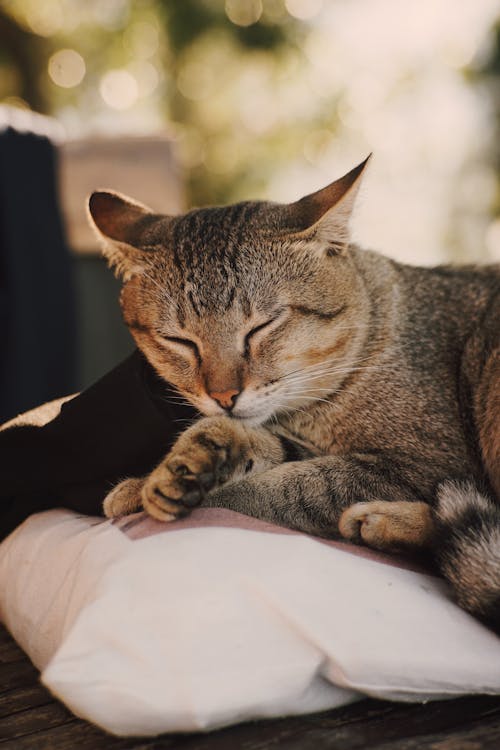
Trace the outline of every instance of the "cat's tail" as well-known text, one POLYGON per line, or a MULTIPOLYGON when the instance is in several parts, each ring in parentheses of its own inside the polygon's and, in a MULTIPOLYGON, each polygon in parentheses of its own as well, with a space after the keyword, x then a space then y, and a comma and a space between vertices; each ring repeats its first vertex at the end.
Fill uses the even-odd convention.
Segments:
POLYGON ((444 482, 438 489, 435 516, 438 534, 435 547, 438 566, 444 575, 453 586, 458 603, 500 634, 500 506, 483 494, 471 483, 444 482))

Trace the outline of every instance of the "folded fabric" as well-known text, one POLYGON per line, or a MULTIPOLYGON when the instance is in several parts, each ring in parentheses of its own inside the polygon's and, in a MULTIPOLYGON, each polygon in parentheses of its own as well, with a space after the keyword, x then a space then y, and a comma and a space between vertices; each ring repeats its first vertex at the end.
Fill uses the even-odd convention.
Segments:
POLYGON ((429 574, 403 567, 400 562, 341 542, 332 543, 287 531, 224 509, 199 509, 183 521, 164 525, 140 513, 114 522, 79 515, 67 510, 51 510, 29 518, 0 545, 0 616, 42 673, 42 682, 77 714, 118 735, 152 735, 168 731, 204 730, 248 719, 309 712, 335 707, 367 695, 406 701, 422 701, 471 693, 500 693, 500 639, 451 602, 446 584, 429 574))
POLYGON ((140 476, 150 472, 171 446, 176 437, 197 414, 191 405, 177 403, 172 387, 158 376, 138 350, 81 394, 54 405, 44 405, 0 427, 1 482, 0 487, 0 541, 32 513, 54 507, 65 507, 85 514, 99 514, 102 502, 111 487, 126 476, 140 476))

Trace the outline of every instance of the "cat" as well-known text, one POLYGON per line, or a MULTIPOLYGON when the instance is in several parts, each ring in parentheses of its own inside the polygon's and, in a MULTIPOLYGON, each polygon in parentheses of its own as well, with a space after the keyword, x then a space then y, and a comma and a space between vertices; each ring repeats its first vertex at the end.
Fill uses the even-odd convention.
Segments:
POLYGON ((452 584, 458 603, 498 631, 500 623, 500 266, 420 268, 402 264, 352 244, 348 225, 367 160, 328 186, 289 205, 250 201, 224 207, 199 208, 179 216, 163 216, 120 194, 99 190, 90 197, 89 212, 110 264, 124 281, 120 299, 125 321, 137 344, 158 373, 204 415, 184 431, 163 461, 146 477, 127 479, 114 488, 104 502, 105 515, 112 517, 144 508, 153 518, 172 522, 200 504, 227 508, 322 537, 341 536, 386 551, 431 549, 442 573, 452 584))

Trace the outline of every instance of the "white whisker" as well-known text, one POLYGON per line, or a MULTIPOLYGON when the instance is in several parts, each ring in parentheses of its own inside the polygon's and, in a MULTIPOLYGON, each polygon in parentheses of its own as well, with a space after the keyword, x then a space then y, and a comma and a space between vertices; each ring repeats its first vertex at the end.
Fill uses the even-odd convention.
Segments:
POLYGON ((323 378, 329 375, 347 374, 352 372, 365 371, 367 372, 394 369, 394 365, 366 365, 364 366, 345 367, 341 368, 340 367, 330 368, 300 377, 284 378, 281 379, 282 383, 295 385, 302 383, 306 383, 316 379, 323 378))
MULTIPOLYGON (((316 374, 324 372, 341 371, 350 370, 366 362, 370 361, 371 357, 365 357, 354 361, 350 367, 346 368, 345 364, 342 368, 335 364, 335 360, 333 358, 327 359, 317 364, 309 365, 287 373, 277 378, 275 382, 294 378, 303 375, 306 377, 311 377, 316 374)), ((386 368, 392 366, 389 364, 384 365, 374 365, 374 366, 386 368)))
POLYGON ((299 393, 301 394, 297 394, 300 398, 304 398, 308 400, 311 400, 330 404, 333 402, 330 400, 314 396, 308 396, 303 393, 299 393))

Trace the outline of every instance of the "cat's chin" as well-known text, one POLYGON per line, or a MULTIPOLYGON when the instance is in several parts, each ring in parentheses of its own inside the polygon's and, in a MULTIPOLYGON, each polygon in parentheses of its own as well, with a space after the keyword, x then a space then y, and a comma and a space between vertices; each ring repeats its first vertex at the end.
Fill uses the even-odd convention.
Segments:
POLYGON ((268 414, 248 415, 244 415, 230 414, 229 417, 234 420, 246 425, 251 426, 258 426, 263 424, 270 419, 272 415, 268 414))
POLYGON ((264 424, 270 420, 274 413, 263 412, 257 413, 230 413, 220 410, 214 410, 210 408, 201 410, 199 406, 197 407, 205 417, 219 417, 223 416, 248 426, 258 426, 264 424))

